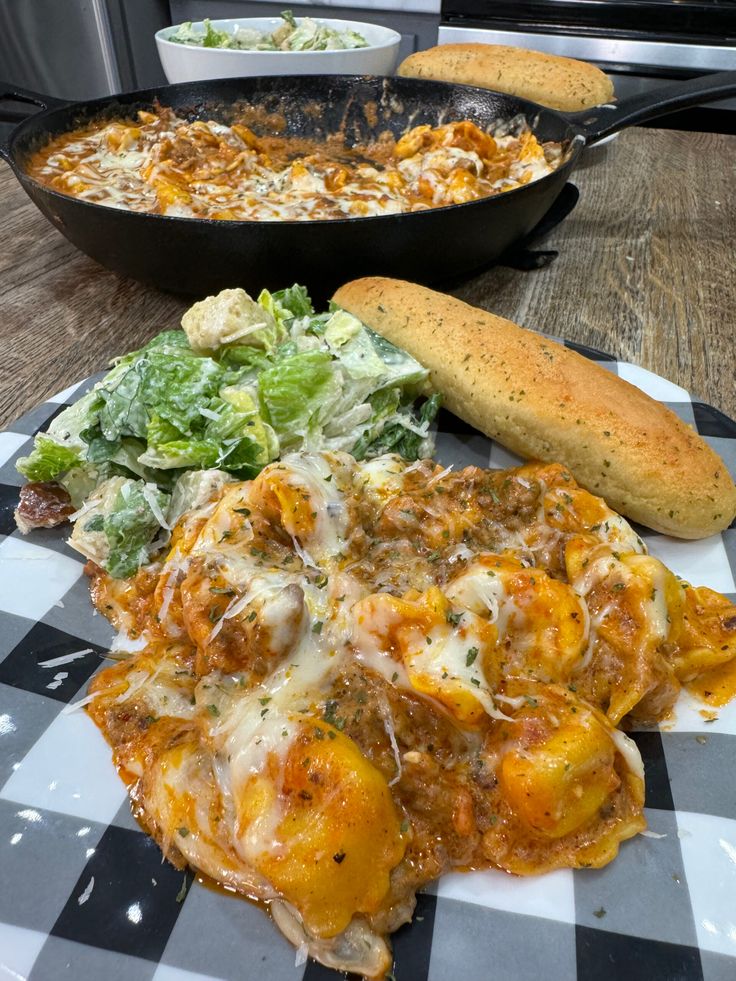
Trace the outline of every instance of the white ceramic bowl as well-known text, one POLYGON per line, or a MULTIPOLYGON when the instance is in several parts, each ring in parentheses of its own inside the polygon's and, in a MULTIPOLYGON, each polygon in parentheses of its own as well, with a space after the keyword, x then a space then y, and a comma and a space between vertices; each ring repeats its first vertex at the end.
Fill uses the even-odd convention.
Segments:
MULTIPOLYGON (((337 30, 354 30, 363 35, 369 46, 362 48, 316 51, 258 51, 199 47, 172 42, 167 39, 181 26, 174 25, 158 31, 155 36, 159 55, 167 80, 172 83, 214 78, 252 76, 310 74, 358 74, 391 75, 396 67, 400 38, 396 31, 374 24, 336 19, 316 18, 319 22, 337 30)), ((236 27, 254 28, 262 32, 272 32, 283 23, 281 18, 263 18, 214 19, 212 23, 215 28, 232 32, 236 27)), ((204 31, 203 22, 194 22, 194 28, 204 31)))

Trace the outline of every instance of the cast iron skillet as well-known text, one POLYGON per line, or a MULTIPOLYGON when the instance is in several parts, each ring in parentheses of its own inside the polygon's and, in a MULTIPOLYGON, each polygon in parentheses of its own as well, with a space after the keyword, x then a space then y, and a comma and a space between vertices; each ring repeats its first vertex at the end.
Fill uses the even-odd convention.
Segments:
POLYGON ((678 109, 736 93, 736 72, 722 72, 671 86, 649 94, 569 116, 525 100, 477 88, 419 79, 348 76, 280 76, 214 80, 170 85, 81 103, 65 103, 0 82, 0 94, 41 108, 16 126, 4 140, 0 128, 0 154, 7 159, 26 192, 44 214, 78 249, 115 271, 170 291, 202 295, 238 285, 248 289, 279 288, 296 280, 306 284, 322 299, 341 283, 362 275, 383 274, 429 284, 449 280, 486 266, 533 229, 560 193, 585 147, 624 127, 678 109), (483 128, 523 114, 539 139, 562 142, 568 149, 567 161, 553 173, 522 188, 469 203, 407 214, 322 221, 264 222, 200 220, 130 212, 84 202, 43 187, 25 173, 27 154, 54 137, 90 120, 127 117, 140 108, 150 108, 155 100, 190 118, 214 118, 227 123, 244 103, 285 118, 287 134, 321 137, 343 127, 348 139, 367 140, 388 128, 397 136, 413 125, 470 119, 483 128))

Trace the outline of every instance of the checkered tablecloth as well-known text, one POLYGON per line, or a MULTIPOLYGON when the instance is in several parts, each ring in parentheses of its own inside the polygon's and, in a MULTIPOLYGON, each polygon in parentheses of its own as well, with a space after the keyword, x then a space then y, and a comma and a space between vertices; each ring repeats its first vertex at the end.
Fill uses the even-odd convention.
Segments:
MULTIPOLYGON (((0 977, 38 981, 181 981, 211 978, 245 981, 315 981, 339 976, 312 962, 296 967, 294 950, 256 906, 202 886, 168 864, 131 816, 124 787, 112 766, 109 748, 84 712, 65 709, 85 694, 89 678, 100 666, 112 636, 111 627, 91 607, 80 557, 66 545, 63 530, 38 531, 24 538, 15 530, 12 515, 22 478, 14 470, 14 459, 28 452, 31 436, 88 386, 83 384, 36 408, 0 435, 0 977), (43 667, 40 663, 83 650, 83 655, 62 666, 43 667)), ((646 811, 650 829, 660 837, 639 837, 623 845, 619 857, 603 870, 562 871, 523 880, 496 871, 447 876, 419 897, 414 922, 394 935, 395 981, 657 981, 733 981, 736 977, 736 706, 724 708, 715 721, 706 722, 694 700, 682 697, 673 725, 634 734, 646 765, 646 811)), ((736 528, 700 542, 681 542, 640 529, 651 551, 684 578, 736 597, 736 528)), ((706 438, 736 474, 736 425, 712 407, 691 399, 687 392, 635 366, 596 355, 605 366, 667 404, 706 438)), ((517 460, 453 417, 441 417, 437 456, 444 465, 508 466, 517 460)))

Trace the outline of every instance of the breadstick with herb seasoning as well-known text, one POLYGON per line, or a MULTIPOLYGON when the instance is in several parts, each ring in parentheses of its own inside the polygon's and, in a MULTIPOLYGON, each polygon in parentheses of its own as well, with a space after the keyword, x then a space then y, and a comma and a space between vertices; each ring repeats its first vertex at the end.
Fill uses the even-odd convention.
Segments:
POLYGON ((557 110, 572 112, 609 102, 614 96, 613 84, 607 75, 592 64, 564 57, 511 46, 480 43, 459 43, 438 46, 409 55, 400 65, 397 74, 401 76, 432 79, 482 87, 523 98, 557 110))
POLYGON ((352 281, 335 292, 334 302, 413 356, 430 370, 430 380, 450 411, 524 458, 562 462, 587 490, 604 497, 612 508, 659 532, 687 539, 703 538, 727 527, 736 513, 736 488, 723 461, 696 432, 660 403, 597 364, 539 334, 449 296, 404 281, 375 277, 352 281))

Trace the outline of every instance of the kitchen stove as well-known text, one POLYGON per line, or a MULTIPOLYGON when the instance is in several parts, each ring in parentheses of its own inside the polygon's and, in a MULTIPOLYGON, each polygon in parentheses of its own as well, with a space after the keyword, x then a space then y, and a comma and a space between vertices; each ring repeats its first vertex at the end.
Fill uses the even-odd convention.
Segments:
MULTIPOLYGON (((736 0, 442 0, 439 44, 475 41, 519 46, 594 62, 612 77, 618 98, 647 91, 673 81, 722 70, 736 69, 736 0)), ((736 100, 732 99, 674 114, 653 122, 657 126, 730 133, 736 133, 736 100)))

